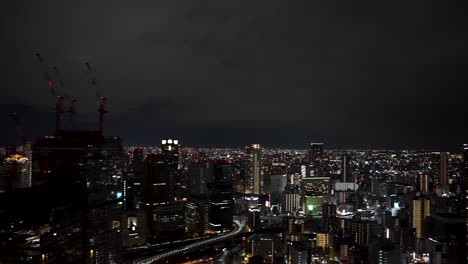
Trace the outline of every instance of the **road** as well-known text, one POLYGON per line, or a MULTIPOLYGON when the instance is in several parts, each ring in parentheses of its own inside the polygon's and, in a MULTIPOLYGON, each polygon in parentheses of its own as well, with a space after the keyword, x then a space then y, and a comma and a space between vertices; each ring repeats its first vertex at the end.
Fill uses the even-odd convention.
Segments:
POLYGON ((142 259, 133 263, 140 264, 150 264, 157 261, 160 261, 167 258, 190 251, 192 251, 200 247, 207 246, 211 244, 219 242, 236 236, 242 232, 246 225, 246 218, 241 220, 234 220, 234 222, 237 227, 236 229, 228 233, 224 234, 214 237, 201 241, 196 242, 161 254, 142 259))

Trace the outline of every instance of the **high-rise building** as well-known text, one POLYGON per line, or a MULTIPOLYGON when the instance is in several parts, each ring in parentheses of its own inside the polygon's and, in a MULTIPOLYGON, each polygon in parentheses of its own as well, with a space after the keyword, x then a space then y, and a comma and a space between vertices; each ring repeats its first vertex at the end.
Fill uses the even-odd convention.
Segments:
POLYGON ((320 159, 323 154, 323 148, 324 144, 322 143, 310 143, 310 148, 308 151, 308 158, 311 163, 320 159))
POLYGON ((174 187, 173 178, 169 166, 166 162, 164 156, 160 154, 148 154, 145 159, 144 165, 144 170, 142 182, 142 196, 143 196, 141 201, 144 205, 149 206, 163 205, 168 204, 174 201, 173 192, 173 185, 174 187))
POLYGON ((214 169, 214 182, 210 185, 209 196, 209 228, 214 231, 227 231, 232 229, 234 204, 233 197, 232 175, 231 166, 223 162, 213 162, 214 169))
POLYGON ((366 245, 369 243, 371 222, 370 222, 366 220, 356 218, 351 221, 351 232, 353 235, 353 242, 357 245, 366 245))
POLYGON ((179 146, 179 141, 175 139, 169 139, 165 140, 161 140, 161 146, 162 152, 165 158, 166 163, 168 164, 171 169, 178 169, 179 163, 179 150, 180 144, 179 146))
POLYGON ((261 194, 261 185, 262 169, 261 156, 262 150, 260 144, 253 144, 246 150, 249 155, 250 161, 247 182, 248 180, 248 188, 245 193, 261 194))
POLYGON ((301 198, 301 194, 300 189, 296 186, 295 186, 288 184, 285 188, 283 193, 282 208, 281 208, 283 213, 294 213, 299 211, 302 210, 301 198))
POLYGON ((122 241, 120 230, 120 225, 122 213, 122 190, 123 150, 120 138, 116 137, 104 137, 100 131, 64 131, 60 130, 55 137, 43 137, 36 140, 33 150, 34 171, 32 186, 46 201, 44 211, 49 213, 49 219, 47 231, 42 234, 40 240, 42 255, 51 263, 78 262, 83 263, 120 262, 122 241))
POLYGON ((145 159, 145 164, 142 185, 143 195, 141 203, 146 213, 146 222, 148 229, 150 240, 156 243, 183 239, 185 235, 185 211, 184 204, 175 201, 174 196, 174 182, 173 171, 167 163, 165 154, 148 154, 145 159))
POLYGON ((441 152, 440 155, 440 162, 439 181, 439 185, 445 185, 448 183, 448 179, 447 175, 448 171, 448 157, 447 152, 441 152))
POLYGON ((467 144, 463 144, 463 171, 462 182, 463 190, 466 192, 468 189, 468 142, 467 144))
POLYGON ((424 225, 426 218, 430 216, 430 200, 423 197, 418 197, 414 199, 413 200, 413 209, 412 226, 416 231, 416 238, 418 239, 422 239, 423 237, 423 231, 424 225))
POLYGON ((204 235, 209 229, 209 201, 208 196, 190 196, 186 206, 185 212, 186 216, 186 233, 190 236, 194 237, 198 237, 204 235))
POLYGON ((420 172, 418 175, 417 179, 418 181, 418 188, 417 190, 422 194, 428 194, 430 190, 430 179, 429 174, 420 172))
POLYGON ((209 229, 216 231, 228 231, 232 229, 233 217, 233 193, 232 186, 224 185, 214 185, 210 188, 209 197, 209 229))
POLYGON ((190 164, 189 169, 189 183, 188 181, 189 194, 197 196, 202 195, 208 195, 208 184, 213 182, 213 172, 214 174, 213 167, 208 163, 203 163, 201 164, 190 164))

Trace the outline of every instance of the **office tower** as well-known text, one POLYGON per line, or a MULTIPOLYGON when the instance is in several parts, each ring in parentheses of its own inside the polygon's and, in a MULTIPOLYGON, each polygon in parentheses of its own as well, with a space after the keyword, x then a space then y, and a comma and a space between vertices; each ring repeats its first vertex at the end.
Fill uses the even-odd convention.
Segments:
POLYGON ((233 204, 234 206, 233 197, 232 174, 231 165, 223 162, 214 162, 214 182, 210 185, 209 198, 209 228, 214 231, 219 231, 224 232, 232 229, 233 219, 233 204))
POLYGON ((203 236, 209 229, 209 200, 207 195, 205 196, 190 196, 186 206, 185 212, 186 216, 186 232, 188 236, 195 237, 203 236))
POLYGON ((151 240, 155 243, 174 241, 184 239, 185 235, 185 205, 182 203, 173 203, 168 205, 157 206, 153 208, 151 218, 152 216, 152 226, 150 227, 152 238, 151 240))
POLYGON ((307 177, 301 179, 304 192, 305 196, 321 196, 325 195, 330 194, 330 189, 331 185, 330 181, 330 177, 307 177))
POLYGON ((448 161, 447 152, 441 152, 440 155, 440 162, 439 181, 439 185, 444 185, 448 184, 448 179, 447 175, 448 171, 447 165, 448 161))
POLYGON ((137 177, 141 177, 142 172, 143 174, 144 162, 144 156, 143 149, 141 148, 135 148, 132 154, 131 167, 133 171, 137 177))
POLYGON ((305 243, 301 242, 293 242, 291 246, 289 247, 290 251, 289 258, 290 263, 304 264, 311 263, 309 253, 310 249, 305 243))
POLYGON ((183 239, 185 235, 185 210, 184 205, 175 201, 174 196, 174 181, 173 172, 170 167, 164 154, 148 154, 145 159, 144 164, 144 169, 142 185, 142 206, 145 210, 146 214, 146 221, 148 228, 149 236, 151 241, 158 243, 183 239))
POLYGON ((170 168, 175 170, 178 169, 179 163, 179 149, 180 145, 178 140, 166 139, 168 140, 162 140, 161 143, 161 149, 164 156, 166 162, 169 166, 170 168))
POLYGON ((146 243, 147 239, 146 234, 147 232, 146 225, 142 223, 145 221, 145 216, 143 211, 132 210, 130 211, 125 211, 122 217, 121 225, 122 241, 124 248, 130 248, 136 246, 140 246, 146 243))
POLYGON ((247 178, 248 184, 248 190, 246 190, 246 193, 261 194, 261 185, 262 169, 261 156, 262 150, 260 144, 252 144, 247 150, 249 157, 249 161, 250 161, 249 165, 247 178))
POLYGON ((462 181, 462 187, 465 192, 468 190, 468 142, 467 144, 463 144, 463 172, 461 183, 462 181))
POLYGON ((165 160, 165 156, 158 154, 148 154, 145 159, 144 164, 144 169, 142 183, 142 203, 147 206, 151 206, 162 205, 168 204, 174 201, 173 194, 173 185, 174 187, 173 178, 169 166, 165 160))
POLYGON ((348 167, 349 159, 348 155, 345 154, 342 159, 342 182, 354 182, 349 176, 349 172, 348 167))
POLYGON ((320 159, 323 154, 323 148, 324 144, 322 143, 310 143, 310 148, 308 151, 308 158, 310 163, 320 160, 320 159))
POLYGON ((227 231, 232 229, 233 217, 233 195, 232 186, 224 185, 215 185, 210 189, 209 196, 209 229, 216 231, 227 231))
POLYGON ((40 237, 41 252, 49 263, 82 262, 120 262, 122 241, 120 230, 120 225, 122 213, 122 190, 123 150, 120 138, 116 137, 104 137, 100 131, 66 131, 58 130, 56 136, 37 138, 33 148, 34 171, 33 178, 33 189, 39 193, 41 198, 46 200, 43 212, 49 212, 49 227, 40 237))
POLYGON ((251 243, 251 247, 250 251, 253 256, 262 256, 264 260, 265 261, 261 263, 274 263, 275 245, 275 236, 271 234, 259 234, 250 241, 251 243))
POLYGON ((336 219, 336 210, 337 208, 335 204, 331 203, 326 203, 322 204, 322 212, 323 226, 325 231, 327 231, 327 232, 335 227, 337 222, 336 219))
POLYGON ((371 224, 369 221, 357 218, 351 220, 351 232, 353 236, 353 242, 357 245, 366 245, 369 243, 370 235, 370 228, 371 224))
POLYGON ((427 194, 429 193, 429 189, 430 179, 428 174, 420 172, 418 175, 417 179, 418 181, 418 191, 422 194, 427 194))
POLYGON ((189 190, 189 194, 197 196, 202 195, 208 195, 208 184, 213 182, 213 166, 208 163, 204 163, 202 164, 189 164, 189 182, 188 186, 189 190))
POLYGON ((282 208, 282 213, 294 213, 298 211, 302 210, 301 198, 301 194, 300 189, 296 186, 295 186, 288 184, 285 188, 283 193, 282 208))
POLYGON ((418 239, 422 239, 423 237, 423 231, 424 225, 426 218, 430 216, 430 200, 423 197, 418 197, 413 199, 413 208, 412 227, 415 228, 416 232, 416 238, 418 239))
POLYGON ((321 248, 323 251, 325 255, 329 256, 332 251, 333 245, 333 238, 332 234, 328 233, 317 233, 316 236, 316 240, 315 247, 317 248, 321 248))

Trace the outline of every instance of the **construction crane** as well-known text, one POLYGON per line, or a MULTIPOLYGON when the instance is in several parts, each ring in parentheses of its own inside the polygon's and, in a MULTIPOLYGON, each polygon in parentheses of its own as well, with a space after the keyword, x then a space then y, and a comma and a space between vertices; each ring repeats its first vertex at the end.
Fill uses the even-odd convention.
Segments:
MULTIPOLYGON (((67 112, 68 113, 70 114, 70 121, 72 121, 73 117, 76 113, 76 103, 77 99, 75 97, 68 95, 64 90, 64 99, 68 101, 69 101, 67 112)), ((53 67, 55 77, 56 77, 58 83, 60 88, 63 90, 65 87, 65 83, 63 79, 63 77, 58 67, 56 66, 53 67)))
POLYGON ((97 99, 99 100, 99 104, 98 111, 99 115, 98 126, 98 130, 101 134, 103 133, 104 119, 104 115, 108 112, 106 108, 107 100, 106 96, 101 96, 98 90, 96 78, 94 74, 91 66, 89 62, 85 62, 86 69, 89 76, 89 81, 91 85, 95 90, 97 99))
POLYGON ((44 78, 47 83, 47 85, 50 89, 51 95, 55 98, 56 102, 55 107, 55 128, 54 135, 57 137, 59 133, 61 122, 61 116, 64 112, 63 107, 63 96, 59 95, 57 95, 57 92, 53 81, 46 66, 44 66, 44 58, 40 52, 41 51, 37 51, 36 54, 37 59, 44 72, 44 78))

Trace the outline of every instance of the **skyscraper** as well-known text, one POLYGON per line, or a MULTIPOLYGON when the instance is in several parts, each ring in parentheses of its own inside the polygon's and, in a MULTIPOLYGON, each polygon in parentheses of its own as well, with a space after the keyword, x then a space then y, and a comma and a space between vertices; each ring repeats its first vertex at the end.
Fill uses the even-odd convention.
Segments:
POLYGON ((34 169, 33 180, 33 188, 46 198, 46 208, 50 213, 49 231, 41 237, 41 243, 42 251, 50 263, 81 262, 121 262, 121 243, 120 225, 122 209, 122 189, 123 151, 121 140, 117 137, 104 137, 100 131, 65 131, 59 130, 56 137, 41 137, 36 140, 33 150, 34 169))
POLYGON ((197 163, 195 164, 190 164, 189 169, 189 182, 188 182, 189 193, 191 196, 208 195, 208 184, 213 181, 213 169, 210 163, 197 163))
POLYGON ((179 141, 175 139, 169 139, 165 140, 161 140, 161 146, 162 152, 165 158, 166 163, 168 164, 171 169, 178 169, 179 161, 179 150, 180 144, 179 146, 179 141))
POLYGON ((261 192, 261 179, 262 175, 261 162, 261 156, 262 150, 260 145, 258 144, 252 144, 248 149, 247 151, 250 157, 250 161, 248 175, 248 187, 247 193, 260 194, 261 192))
POLYGON ((214 231, 226 231, 232 229, 233 217, 233 209, 234 207, 233 196, 232 175, 231 166, 223 162, 213 162, 214 169, 214 182, 210 185, 209 198, 209 228, 214 231))
POLYGON ((323 148, 324 144, 322 143, 310 143, 310 148, 308 151, 308 158, 310 163, 311 163, 318 160, 323 154, 323 148))
POLYGON ((466 192, 468 189, 468 143, 464 144, 463 145, 463 167, 464 167, 463 171, 462 182, 463 190, 466 192))
POLYGON ((412 227, 415 228, 416 232, 416 238, 418 239, 422 239, 423 237, 423 228, 426 217, 430 217, 430 200, 423 197, 417 197, 413 199, 413 215, 412 219, 413 219, 412 227))
POLYGON ((168 204, 174 201, 173 194, 173 181, 169 166, 165 161, 165 157, 160 154, 148 154, 145 159, 144 164, 144 168, 142 186, 142 203, 148 206, 163 205, 168 204))
POLYGON ((145 159, 144 175, 142 185, 143 192, 142 205, 146 212, 146 222, 148 227, 150 240, 156 243, 164 242, 174 240, 182 239, 185 234, 185 212, 184 205, 175 201, 174 196, 174 185, 173 172, 167 163, 165 154, 148 154, 145 159))
POLYGON ((448 182, 447 174, 448 172, 447 164, 448 162, 447 152, 441 152, 440 155, 440 162, 439 181, 439 185, 446 185, 448 182))

